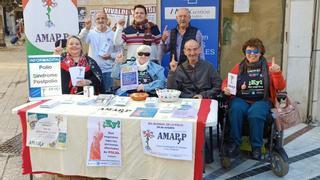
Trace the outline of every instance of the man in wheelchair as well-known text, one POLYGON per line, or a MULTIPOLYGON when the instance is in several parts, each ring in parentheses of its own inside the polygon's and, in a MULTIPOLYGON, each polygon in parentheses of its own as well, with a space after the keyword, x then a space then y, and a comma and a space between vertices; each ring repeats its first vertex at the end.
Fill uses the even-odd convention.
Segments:
POLYGON ((273 56, 272 62, 268 62, 264 56, 265 52, 265 48, 261 40, 256 38, 252 38, 245 42, 242 48, 245 58, 233 68, 230 73, 237 75, 237 86, 235 95, 231 95, 231 90, 228 86, 228 78, 225 79, 222 84, 222 90, 224 94, 230 97, 230 107, 228 116, 230 121, 230 141, 226 147, 226 155, 233 158, 239 154, 242 134, 242 127, 244 119, 248 119, 249 126, 250 140, 252 151, 252 158, 259 160, 261 159, 261 148, 263 145, 263 135, 264 125, 271 108, 273 106, 276 96, 276 92, 285 89, 286 84, 279 65, 276 64, 273 56))

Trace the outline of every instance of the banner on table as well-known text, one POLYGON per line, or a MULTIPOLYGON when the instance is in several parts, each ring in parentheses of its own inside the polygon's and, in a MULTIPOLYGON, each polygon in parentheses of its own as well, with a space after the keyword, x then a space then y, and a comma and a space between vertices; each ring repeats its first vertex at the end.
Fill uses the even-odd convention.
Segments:
MULTIPOLYGON (((191 19, 190 24, 200 30, 203 36, 204 44, 204 49, 205 59, 212 63, 218 70, 218 53, 219 35, 220 5, 220 0, 161 0, 161 30, 163 31, 167 25, 168 30, 177 27, 176 13, 178 9, 184 7, 189 9, 191 14, 191 19)), ((168 71, 169 66, 170 58, 167 53, 162 60, 162 66, 168 71)))
POLYGON ((192 151, 193 143, 192 145, 193 131, 193 127, 192 122, 181 122, 159 121, 141 120, 141 136, 143 148, 146 154, 162 158, 180 160, 192 160, 192 151))
POLYGON ((87 156, 87 166, 121 166, 121 121, 112 119, 112 120, 101 117, 89 117, 87 122, 88 132, 87 156))
POLYGON ((46 97, 53 96, 62 95, 61 78, 60 60, 60 56, 56 55, 35 55, 33 56, 28 56, 28 72, 29 78, 28 76, 29 82, 29 99, 33 100, 36 99, 40 99, 46 97))
POLYGON ((65 149, 66 147, 67 133, 67 119, 65 116, 59 115, 46 114, 34 113, 28 113, 27 120, 27 146, 32 147, 48 148, 55 149, 65 149))

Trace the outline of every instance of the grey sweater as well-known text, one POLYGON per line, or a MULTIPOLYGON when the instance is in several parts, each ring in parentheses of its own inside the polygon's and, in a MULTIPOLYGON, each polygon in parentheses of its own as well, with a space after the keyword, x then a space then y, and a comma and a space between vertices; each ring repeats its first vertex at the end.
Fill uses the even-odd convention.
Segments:
POLYGON ((191 98, 197 94, 201 94, 205 98, 212 98, 220 92, 221 84, 221 78, 217 72, 214 68, 212 64, 207 61, 199 60, 195 66, 195 67, 191 66, 188 61, 184 62, 184 63, 178 66, 175 72, 169 70, 168 78, 167 87, 171 89, 176 89, 182 91, 180 97, 185 98, 191 98), (186 71, 191 79, 191 81, 182 70, 181 66, 183 66, 186 71), (196 87, 197 87, 199 92, 197 92, 196 87), (192 81, 194 82, 195 86, 193 85, 192 81))

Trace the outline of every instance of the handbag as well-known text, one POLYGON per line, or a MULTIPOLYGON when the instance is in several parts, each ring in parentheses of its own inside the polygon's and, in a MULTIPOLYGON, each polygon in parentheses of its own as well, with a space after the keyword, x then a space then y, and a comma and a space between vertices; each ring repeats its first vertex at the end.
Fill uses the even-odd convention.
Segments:
POLYGON ((275 101, 275 107, 271 109, 272 114, 273 113, 275 120, 276 129, 279 131, 281 131, 289 128, 301 122, 302 122, 299 111, 297 105, 298 105, 297 102, 292 102, 289 97, 285 94, 281 93, 282 94, 278 95, 275 101))

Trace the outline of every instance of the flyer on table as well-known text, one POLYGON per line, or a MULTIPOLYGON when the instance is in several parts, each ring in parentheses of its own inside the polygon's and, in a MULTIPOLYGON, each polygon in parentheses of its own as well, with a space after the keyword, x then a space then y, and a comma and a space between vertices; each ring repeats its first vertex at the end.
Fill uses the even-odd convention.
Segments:
POLYGON ((26 145, 30 147, 48 148, 55 149, 65 149, 66 147, 67 133, 67 119, 65 116, 59 115, 46 114, 36 113, 28 113, 27 120, 27 143, 26 145))
POLYGON ((33 56, 28 56, 28 64, 29 86, 29 98, 41 98, 45 97, 62 95, 61 80, 60 57, 61 56, 55 55, 31 55, 33 56))
POLYGON ((88 117, 88 132, 87 155, 87 166, 121 166, 121 121, 113 119, 108 119, 101 117, 88 117))
POLYGON ((141 136, 143 148, 146 154, 162 158, 180 160, 192 160, 192 150, 193 146, 192 142, 193 134, 193 127, 192 122, 183 122, 163 121, 159 121, 141 120, 141 136))

